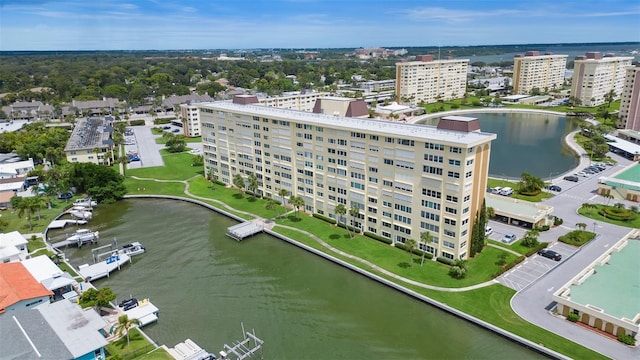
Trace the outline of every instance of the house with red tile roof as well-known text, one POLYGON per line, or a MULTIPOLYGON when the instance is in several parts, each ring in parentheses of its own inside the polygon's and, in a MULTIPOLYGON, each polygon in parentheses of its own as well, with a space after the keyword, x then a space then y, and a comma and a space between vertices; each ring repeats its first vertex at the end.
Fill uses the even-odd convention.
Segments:
POLYGON ((34 308, 39 305, 49 303, 52 292, 48 290, 32 276, 22 263, 17 262, 13 263, 6 263, 0 264, 0 316, 11 310, 34 308))

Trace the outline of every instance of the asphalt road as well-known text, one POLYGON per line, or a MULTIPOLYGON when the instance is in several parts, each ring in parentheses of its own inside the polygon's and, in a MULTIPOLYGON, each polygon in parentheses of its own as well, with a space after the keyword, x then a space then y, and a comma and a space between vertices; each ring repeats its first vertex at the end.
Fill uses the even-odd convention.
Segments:
MULTIPOLYGON (((631 162, 614 154, 609 154, 618 161, 618 165, 586 178, 581 178, 577 184, 562 180, 554 182, 564 190, 544 203, 554 207, 554 214, 564 220, 564 224, 548 231, 540 233, 540 241, 550 242, 550 248, 562 254, 563 260, 558 262, 535 255, 529 258, 526 262, 501 276, 498 281, 518 291, 510 304, 517 314, 528 321, 614 359, 640 359, 640 348, 627 346, 589 330, 578 326, 550 313, 553 306, 552 294, 575 276, 579 272, 589 265, 607 249, 631 231, 631 229, 596 221, 580 216, 576 211, 584 203, 606 203, 607 200, 596 194, 599 176, 610 176, 631 162), (589 231, 595 230, 597 237, 592 241, 579 249, 557 242, 557 237, 575 229, 575 223, 586 223, 589 231)), ((628 206, 637 204, 627 201, 612 200, 612 202, 621 202, 628 206)), ((516 230, 517 227, 505 225, 516 230)), ((493 225, 495 234, 497 225, 493 225)))

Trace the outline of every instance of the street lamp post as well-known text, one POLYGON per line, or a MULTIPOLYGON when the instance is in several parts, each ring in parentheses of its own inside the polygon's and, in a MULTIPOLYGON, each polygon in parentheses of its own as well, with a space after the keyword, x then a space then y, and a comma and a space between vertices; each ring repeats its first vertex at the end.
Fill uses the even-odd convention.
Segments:
POLYGON ((593 223, 593 231, 594 235, 596 231, 596 224, 598 223, 594 222, 593 223))

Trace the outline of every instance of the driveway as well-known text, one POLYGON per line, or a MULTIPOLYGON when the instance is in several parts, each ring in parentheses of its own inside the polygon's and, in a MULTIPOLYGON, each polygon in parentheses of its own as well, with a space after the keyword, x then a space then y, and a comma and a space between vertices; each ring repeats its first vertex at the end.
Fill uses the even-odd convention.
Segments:
POLYGON ((125 152, 129 153, 133 152, 138 154, 140 161, 131 162, 126 166, 129 169, 145 167, 164 166, 164 163, 159 151, 165 146, 161 144, 156 144, 155 139, 161 136, 152 134, 151 130, 151 126, 131 126, 134 132, 135 144, 133 145, 125 145, 125 152))

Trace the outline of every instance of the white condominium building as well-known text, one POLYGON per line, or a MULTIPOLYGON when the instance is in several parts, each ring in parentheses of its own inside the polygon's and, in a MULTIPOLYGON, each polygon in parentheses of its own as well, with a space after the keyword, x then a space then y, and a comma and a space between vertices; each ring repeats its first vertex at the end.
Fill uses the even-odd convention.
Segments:
POLYGON ((258 96, 258 100, 259 104, 267 106, 281 108, 312 112, 317 99, 324 97, 330 96, 330 93, 326 92, 290 92, 276 96, 262 97, 258 96))
POLYGON ((605 97, 612 89, 615 93, 614 100, 620 98, 624 85, 626 72, 626 68, 632 64, 633 57, 616 57, 611 54, 602 55, 600 52, 589 52, 584 56, 576 57, 574 61, 574 71, 572 79, 571 95, 581 100, 582 106, 594 107, 602 104, 606 102, 605 97))
POLYGON ((197 103, 181 104, 180 107, 181 117, 184 125, 183 129, 185 137, 197 137, 201 135, 200 123, 199 119, 197 103))
POLYGON ((542 55, 537 51, 530 51, 523 54, 519 54, 514 57, 513 84, 513 88, 514 94, 529 94, 535 88, 542 92, 547 92, 553 89, 560 89, 563 85, 568 55, 556 55, 549 53, 542 55))
POLYGON ((640 132, 640 63, 635 66, 630 66, 626 68, 626 73, 624 86, 622 91, 619 115, 617 127, 621 129, 628 129, 640 132))
POLYGON ((486 189, 491 143, 497 135, 480 132, 478 119, 463 117, 449 117, 441 121, 438 127, 310 113, 261 106, 234 99, 234 102, 214 102, 199 105, 203 130, 202 134, 206 173, 212 172, 222 182, 232 185, 234 176, 240 174, 247 181, 248 175, 255 174, 259 183, 257 194, 280 200, 279 190, 284 189, 290 194, 304 199, 303 210, 336 219, 335 209, 340 203, 348 209, 358 207, 359 213, 355 219, 347 213, 340 221, 395 242, 404 242, 410 238, 418 242, 421 249, 449 259, 468 258, 475 215, 482 207, 486 189), (420 234, 427 231, 432 234, 434 242, 428 245, 420 242, 420 234))
POLYGON ((416 61, 402 62, 396 63, 396 101, 407 104, 432 103, 442 100, 449 100, 458 98, 462 98, 466 91, 467 72, 469 60, 465 59, 443 60, 434 60, 432 55, 422 55, 416 57, 416 61))

